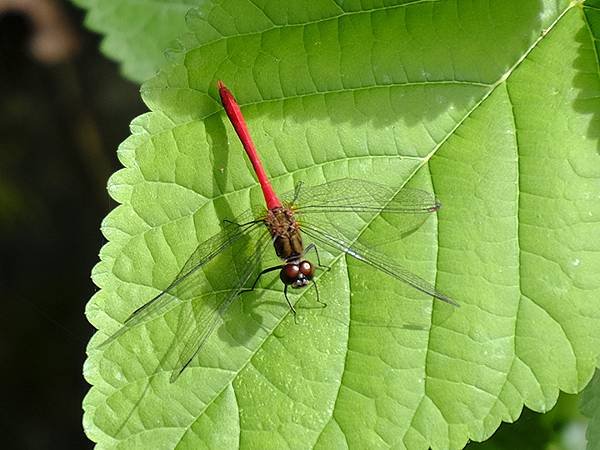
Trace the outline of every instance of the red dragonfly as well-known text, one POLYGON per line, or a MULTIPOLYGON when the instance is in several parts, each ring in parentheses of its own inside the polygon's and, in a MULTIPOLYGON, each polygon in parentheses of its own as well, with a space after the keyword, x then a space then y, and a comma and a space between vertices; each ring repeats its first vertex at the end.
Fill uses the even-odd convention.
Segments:
POLYGON ((428 295, 452 305, 459 306, 454 300, 437 290, 429 283, 373 249, 358 243, 357 234, 339 227, 350 214, 358 215, 366 221, 381 213, 402 214, 405 231, 417 228, 428 216, 439 209, 440 205, 432 194, 420 190, 404 188, 398 192, 379 184, 355 179, 342 179, 306 189, 301 182, 281 201, 273 189, 262 165, 239 106, 232 94, 221 81, 218 87, 223 106, 245 150, 254 169, 265 199, 266 209, 256 214, 248 212, 233 221, 228 221, 223 231, 200 244, 168 287, 131 314, 120 329, 100 346, 110 343, 132 328, 159 316, 178 306, 183 307, 174 342, 170 351, 177 352, 177 362, 170 379, 174 382, 199 351, 222 320, 225 311, 242 292, 254 289, 262 276, 273 271, 279 271, 279 276, 284 285, 284 296, 295 318, 296 310, 288 295, 288 288, 297 289, 313 285, 320 303, 315 276, 316 268, 321 267, 317 243, 357 259, 399 280, 428 295), (198 290, 205 266, 229 249, 235 256, 247 255, 238 265, 237 282, 231 289, 219 294, 207 295, 198 290), (261 270, 262 257, 271 244, 281 263, 261 270), (307 259, 307 254, 314 250, 318 263, 317 267, 307 259), (313 242, 304 247, 303 234, 311 238, 313 242))

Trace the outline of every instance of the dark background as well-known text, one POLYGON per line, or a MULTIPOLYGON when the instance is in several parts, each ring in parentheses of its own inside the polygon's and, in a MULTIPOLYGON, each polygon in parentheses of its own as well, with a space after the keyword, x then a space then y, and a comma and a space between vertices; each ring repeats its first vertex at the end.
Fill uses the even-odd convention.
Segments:
MULTIPOLYGON (((120 167, 115 154, 118 144, 129 135, 128 123, 146 110, 139 97, 139 87, 120 76, 118 66, 99 53, 100 37, 84 29, 82 12, 66 2, 54 2, 63 20, 59 25, 70 38, 61 58, 40 55, 31 50, 31 43, 40 30, 30 11, 4 10, 0 1, 0 304, 0 356, 2 387, 0 402, 0 446, 11 449, 85 449, 93 446, 83 433, 81 400, 89 388, 82 376, 86 342, 94 331, 84 317, 85 304, 96 289, 89 276, 104 240, 99 230, 101 220, 115 205, 108 197, 105 186, 108 176, 120 167)), ((577 397, 562 395, 558 406, 549 414, 541 415, 526 411, 516 424, 502 426, 492 439, 481 445, 473 445, 469 448, 509 449, 577 448, 563 444, 564 430, 581 437, 583 424, 577 416, 577 397)))
POLYGON ((83 12, 65 2, 56 4, 66 17, 66 25, 78 48, 60 61, 47 62, 32 54, 30 43, 38 31, 35 22, 26 11, 0 11, 0 305, 0 356, 2 387, 0 402, 0 447, 11 449, 47 449, 92 448, 92 443, 83 435, 81 401, 89 387, 81 376, 86 344, 93 331, 84 316, 84 305, 96 290, 89 276, 104 240, 99 230, 101 220, 114 205, 105 190, 107 177, 118 168, 116 148, 129 134, 128 123, 145 110, 139 95, 139 87, 120 76, 118 66, 99 53, 100 37, 83 29, 83 12))

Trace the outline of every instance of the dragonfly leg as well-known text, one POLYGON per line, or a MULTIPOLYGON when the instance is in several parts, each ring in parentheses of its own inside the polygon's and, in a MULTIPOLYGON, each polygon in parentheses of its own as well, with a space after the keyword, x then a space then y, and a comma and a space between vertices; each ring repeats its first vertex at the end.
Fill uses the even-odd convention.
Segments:
POLYGON ((320 296, 318 288, 316 281, 313 280, 313 285, 315 289, 317 298, 316 299, 317 303, 321 304, 323 308, 327 307, 327 303, 324 302, 320 300, 320 296))
POLYGON ((249 225, 255 224, 260 222, 263 220, 254 220, 243 223, 241 223, 241 224, 228 219, 223 219, 223 223, 225 223, 231 225, 235 225, 239 227, 245 227, 249 225))
POLYGON ((292 313, 294 318, 294 322, 297 323, 297 313, 294 307, 289 299, 287 292, 288 292, 288 285, 285 285, 284 290, 284 295, 287 302, 292 313))
POLYGON ((301 181, 300 181, 295 185, 293 198, 292 203, 295 203, 299 197, 301 189, 302 189, 304 183, 301 181))
POLYGON ((261 277, 265 274, 276 270, 280 270, 283 266, 282 265, 278 265, 276 266, 270 267, 263 270, 259 273, 251 287, 243 289, 242 292, 246 292, 253 291, 258 283, 261 277))
POLYGON ((309 251, 314 250, 316 254, 317 258, 318 267, 324 269, 328 271, 331 269, 330 266, 325 266, 321 264, 321 262, 318 250, 315 244, 313 243, 312 243, 307 246, 305 250, 304 255, 306 255, 309 251))

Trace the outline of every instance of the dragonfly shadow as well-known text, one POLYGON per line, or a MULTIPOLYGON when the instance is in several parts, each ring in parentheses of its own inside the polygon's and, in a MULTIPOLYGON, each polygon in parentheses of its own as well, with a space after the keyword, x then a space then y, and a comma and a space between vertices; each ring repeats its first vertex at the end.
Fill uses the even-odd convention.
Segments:
POLYGON ((344 325, 361 328, 374 328, 403 330, 410 331, 429 332, 430 326, 413 323, 381 322, 376 322, 370 323, 362 322, 357 320, 353 320, 351 324, 344 324, 344 325))
MULTIPOLYGON (((313 298, 302 298, 309 293, 307 292, 300 298, 292 300, 301 320, 303 313, 310 312, 319 315, 321 310, 324 316, 321 320, 333 320, 347 327, 392 329, 412 331, 429 332, 430 324, 422 324, 405 322, 376 320, 372 322, 364 322, 354 318, 351 323, 343 321, 328 312, 328 306, 316 303, 313 298)), ((274 290, 273 294, 282 294, 281 302, 276 299, 262 300, 258 299, 250 308, 254 308, 268 305, 271 307, 268 314, 265 310, 258 312, 251 313, 257 318, 264 319, 269 314, 277 313, 281 314, 282 308, 286 309, 281 317, 292 316, 283 297, 283 293, 274 290)), ((264 321, 257 320, 254 330, 248 331, 247 334, 252 335, 252 331, 256 332, 264 321)), ((274 332, 274 330, 267 328, 262 328, 268 332, 274 332)), ((232 339, 227 337, 224 332, 222 339, 232 339)), ((296 326, 304 326, 300 323, 296 323, 296 326)), ((247 309, 243 314, 248 314, 247 309)), ((279 333, 278 337, 283 337, 279 333)))
POLYGON ((217 333, 220 341, 232 347, 242 346, 246 347, 249 342, 259 336, 265 337, 271 334, 282 318, 288 314, 289 310, 282 291, 266 287, 240 293, 236 301, 224 316, 224 325, 218 328, 217 333), (281 300, 277 300, 277 296, 281 296, 281 300))
MULTIPOLYGON (((229 144, 224 123, 221 117, 217 116, 211 116, 204 121, 206 132, 212 154, 213 165, 212 165, 214 176, 211 177, 213 181, 213 191, 221 193, 228 192, 228 185, 229 173, 228 166, 230 145, 229 144)), ((233 221, 235 216, 229 202, 219 199, 214 201, 214 210, 221 223, 228 220, 233 221)))
MULTIPOLYGON (((253 208, 242 211, 233 212, 231 198, 227 194, 232 193, 230 182, 230 175, 235 171, 237 180, 239 175, 233 168, 229 167, 229 157, 231 144, 228 139, 224 122, 222 116, 211 116, 205 120, 206 135, 209 142, 210 150, 212 157, 213 179, 213 192, 218 193, 214 198, 213 207, 217 217, 222 226, 226 226, 231 223, 242 224, 252 220, 265 210, 264 206, 259 207, 256 205, 264 205, 264 202, 259 194, 260 190, 258 186, 253 180, 251 171, 244 171, 248 178, 248 188, 252 188, 251 193, 257 194, 256 198, 253 198, 249 205, 253 208)), ((240 157, 239 150, 235 148, 234 160, 240 163, 245 160, 240 157)), ((245 192, 246 189, 237 188, 232 191, 245 192)))

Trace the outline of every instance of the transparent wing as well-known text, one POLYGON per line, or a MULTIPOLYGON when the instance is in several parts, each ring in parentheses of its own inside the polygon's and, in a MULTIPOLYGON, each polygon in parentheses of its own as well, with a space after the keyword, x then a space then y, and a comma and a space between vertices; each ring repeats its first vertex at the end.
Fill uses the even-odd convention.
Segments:
POLYGON ((249 210, 243 213, 232 221, 226 224, 223 231, 201 243, 188 259, 179 273, 173 283, 207 263, 224 250, 236 242, 240 238, 254 229, 259 228, 263 225, 263 221, 259 219, 255 219, 255 215, 249 210))
POLYGON ((333 230, 326 230, 314 224, 307 223, 303 223, 302 230, 305 234, 322 243, 339 250, 413 287, 418 290, 445 302, 456 306, 460 306, 453 300, 444 294, 439 292, 429 283, 398 264, 390 261, 388 257, 364 246, 357 242, 350 242, 341 232, 333 230))
POLYGON ((223 231, 203 242, 194 251, 170 285, 164 290, 132 313, 125 321, 122 327, 98 346, 102 347, 112 342, 132 328, 166 313, 185 300, 193 290, 193 285, 196 281, 194 275, 199 269, 211 261, 218 255, 247 236, 249 238, 256 233, 265 230, 262 221, 242 222, 249 217, 250 213, 246 212, 233 223, 227 225, 223 231))
POLYGON ((294 191, 282 196, 285 200, 294 205, 294 210, 301 214, 339 212, 384 212, 414 214, 425 214, 435 212, 440 208, 440 204, 431 193, 417 189, 403 188, 400 192, 383 185, 363 180, 347 178, 312 187, 309 187, 299 184, 294 191))
POLYGON ((257 276, 263 255, 271 242, 269 235, 265 229, 257 242, 253 252, 241 265, 238 284, 230 291, 222 293, 216 293, 211 302, 204 298, 195 299, 187 303, 180 313, 177 331, 174 339, 179 340, 170 347, 178 352, 177 362, 169 380, 174 382, 201 349, 211 334, 223 321, 223 315, 251 278, 257 276))

